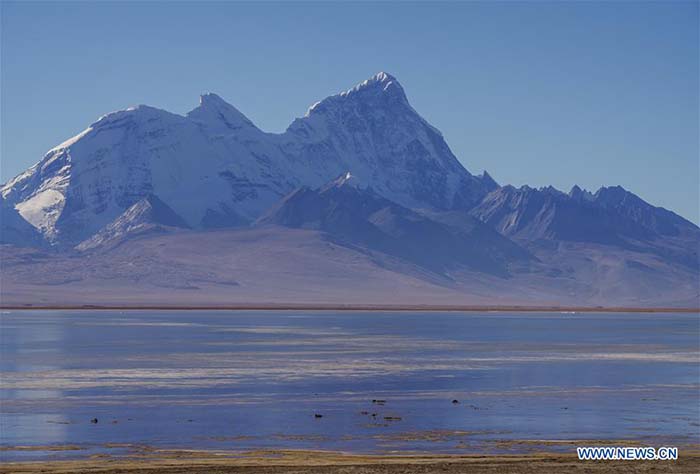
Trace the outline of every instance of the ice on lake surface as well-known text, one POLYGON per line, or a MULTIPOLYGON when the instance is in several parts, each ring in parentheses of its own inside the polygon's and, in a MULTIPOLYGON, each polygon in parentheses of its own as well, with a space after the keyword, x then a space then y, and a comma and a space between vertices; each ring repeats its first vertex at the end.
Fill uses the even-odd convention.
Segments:
POLYGON ((11 311, 0 314, 1 372, 0 456, 5 460, 80 457, 106 451, 113 454, 134 446, 228 450, 267 448, 323 449, 373 453, 405 451, 465 453, 516 452, 542 448, 572 452, 577 440, 629 440, 653 446, 700 444, 700 357, 699 346, 700 320, 697 314, 611 314, 398 312, 150 311, 11 311))

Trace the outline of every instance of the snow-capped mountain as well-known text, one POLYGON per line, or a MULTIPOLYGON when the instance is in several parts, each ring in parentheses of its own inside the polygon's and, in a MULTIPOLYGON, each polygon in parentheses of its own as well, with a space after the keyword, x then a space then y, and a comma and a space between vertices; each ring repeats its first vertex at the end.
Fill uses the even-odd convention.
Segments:
POLYGON ((604 187, 593 193, 575 186, 569 193, 543 188, 500 186, 485 172, 478 177, 468 172, 453 155, 442 136, 411 107, 401 86, 393 76, 381 72, 349 90, 318 102, 280 134, 265 133, 235 108, 213 93, 202 95, 198 107, 183 116, 144 105, 104 115, 84 131, 49 151, 40 162, 2 186, 0 217, 1 299, 23 304, 42 294, 42 301, 100 304, 104 301, 153 302, 164 298, 185 304, 193 298, 203 303, 291 301, 414 302, 430 304, 471 303, 660 305, 696 307, 700 302, 700 228, 674 213, 652 205, 621 187, 604 187))
MULTIPOLYGON (((426 122, 410 105, 402 87, 394 77, 382 72, 343 93, 328 98, 312 106, 304 117, 293 122, 285 134, 285 151, 294 156, 306 157, 310 165, 321 164, 326 170, 323 176, 336 176, 349 169, 357 181, 372 188, 381 195, 407 207, 428 207, 442 209, 473 207, 488 191, 498 187, 490 177, 477 177, 470 174, 454 156, 439 131, 426 122)), ((305 182, 311 185, 320 183, 305 182)))
POLYGON ((304 117, 295 120, 284 134, 264 133, 240 112, 214 94, 202 95, 199 106, 184 116, 146 106, 139 106, 105 115, 81 133, 49 151, 41 161, 3 186, 1 194, 31 224, 53 243, 74 244, 92 236, 135 203, 149 195, 155 195, 194 228, 231 227, 251 222, 283 196, 302 185, 319 186, 347 169, 382 195, 408 207, 425 207, 445 209, 470 207, 497 186, 489 176, 473 177, 455 158, 439 132, 416 113, 410 105, 398 80, 385 73, 379 73, 346 92, 328 98, 312 106, 304 117))
POLYGON ((104 116, 79 135, 51 150, 42 161, 4 186, 2 190, 3 196, 12 203, 24 218, 42 232, 50 242, 62 244, 74 244, 92 236, 126 210, 145 197, 154 194, 173 208, 190 224, 199 224, 207 210, 225 212, 225 205, 229 202, 230 186, 217 175, 216 170, 225 168, 226 160, 213 152, 211 144, 196 123, 183 117, 146 106, 139 106, 104 116))

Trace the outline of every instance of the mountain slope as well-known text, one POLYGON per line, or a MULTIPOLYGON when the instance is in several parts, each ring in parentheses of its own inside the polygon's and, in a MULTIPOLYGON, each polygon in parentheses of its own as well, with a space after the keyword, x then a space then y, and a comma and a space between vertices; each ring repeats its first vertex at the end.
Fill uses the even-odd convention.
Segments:
POLYGON ((621 243, 621 236, 635 233, 648 237, 646 229, 632 222, 619 222, 613 214, 589 201, 583 200, 577 201, 552 187, 539 189, 535 189, 525 186, 518 188, 504 186, 487 195, 482 202, 471 211, 472 215, 493 226, 502 234, 525 240, 552 239, 610 244, 621 243))
POLYGON ((649 205, 639 197, 620 187, 602 188, 593 195, 575 186, 568 195, 551 188, 534 189, 526 186, 519 188, 505 186, 488 194, 479 205, 471 210, 470 214, 495 228, 500 232, 524 244, 535 245, 542 241, 567 242, 603 245, 656 255, 673 263, 685 266, 696 271, 700 270, 698 258, 698 247, 700 243, 700 230, 697 226, 669 211, 649 205))
POLYGON ((502 233, 527 239, 550 238, 611 243, 622 237, 641 239, 650 239, 661 236, 676 236, 697 237, 700 232, 697 226, 670 211, 650 205, 637 196, 621 187, 602 187, 594 195, 575 186, 568 195, 551 187, 536 189, 525 186, 518 188, 505 186, 490 193, 472 210, 471 214, 493 225, 502 233))
POLYGON ((446 225, 438 220, 399 205, 379 195, 371 188, 364 188, 348 173, 318 189, 300 188, 287 196, 257 221, 257 225, 273 224, 288 227, 321 230, 335 242, 390 255, 430 270, 442 273, 460 266, 486 273, 503 276, 507 276, 509 265, 523 264, 531 258, 527 252, 486 226, 465 215, 463 219, 471 224, 459 227, 446 225))
POLYGON ((90 238, 79 244, 75 249, 83 251, 99 248, 106 248, 118 245, 128 238, 156 232, 164 232, 172 228, 189 228, 184 220, 158 198, 152 194, 134 204, 112 222, 90 238))
POLYGON ((18 213, 15 208, 8 203, 5 199, 0 198, 0 244, 11 244, 24 247, 43 246, 44 242, 41 234, 18 213))
POLYGON ((617 215, 622 216, 658 235, 667 236, 696 238, 700 233, 697 226, 674 213, 660 207, 653 206, 621 186, 613 186, 611 187, 601 187, 593 196, 594 202, 600 206, 613 212, 617 215))
POLYGON ((490 305, 557 305, 651 307, 698 307, 700 282, 696 273, 660 260, 654 256, 606 246, 569 243, 557 245, 557 250, 544 254, 548 260, 542 262, 549 271, 513 271, 509 278, 463 268, 450 269, 450 280, 416 265, 402 265, 400 259, 389 256, 379 259, 376 254, 345 244, 338 244, 321 231, 274 226, 201 231, 153 233, 127 240, 120 245, 87 255, 76 255, 0 246, 0 299, 4 305, 152 305, 213 306, 263 304, 291 304, 490 305))

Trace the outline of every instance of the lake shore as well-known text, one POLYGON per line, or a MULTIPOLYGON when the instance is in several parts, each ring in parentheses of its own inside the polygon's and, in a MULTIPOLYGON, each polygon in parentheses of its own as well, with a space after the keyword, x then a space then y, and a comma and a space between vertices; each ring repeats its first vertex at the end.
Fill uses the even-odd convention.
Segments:
POLYGON ((514 474, 575 472, 586 473, 628 473, 653 472, 694 473, 700 469, 700 451, 680 452, 678 461, 608 461, 604 462, 580 461, 572 454, 541 453, 524 455, 357 455, 333 452, 284 450, 280 451, 254 451, 245 453, 189 451, 154 451, 138 458, 95 457, 84 460, 69 460, 37 462, 0 463, 0 474, 27 474, 40 472, 50 474, 85 473, 120 474, 195 474, 199 473, 218 474, 230 473, 319 474, 341 473, 348 474, 423 474, 437 472, 452 474, 467 472, 476 474, 506 472, 514 474))
POLYGON ((94 305, 90 304, 80 305, 0 305, 0 310, 87 310, 91 311, 100 310, 117 310, 160 311, 164 310, 181 311, 199 310, 204 311, 375 311, 392 312, 415 311, 458 312, 531 312, 620 313, 700 313, 700 308, 672 307, 633 307, 573 306, 521 306, 497 305, 493 306, 437 305, 384 305, 340 304, 336 305, 326 304, 245 304, 223 305, 195 305, 191 306, 175 305, 94 305))

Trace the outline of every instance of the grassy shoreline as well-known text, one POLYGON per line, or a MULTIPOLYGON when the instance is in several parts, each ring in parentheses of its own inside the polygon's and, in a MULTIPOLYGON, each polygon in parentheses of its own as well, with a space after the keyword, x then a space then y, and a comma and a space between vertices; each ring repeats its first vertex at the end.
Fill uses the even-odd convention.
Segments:
POLYGON ((72 460, 0 463, 0 474, 21 474, 38 473, 57 474, 80 473, 127 474, 205 474, 243 473, 296 474, 328 474, 332 473, 355 474, 422 474, 436 472, 451 474, 462 473, 491 473, 506 472, 515 474, 576 472, 585 473, 653 472, 694 473, 700 471, 700 452, 693 450, 681 452, 677 461, 579 461, 576 455, 545 453, 510 455, 359 455, 335 452, 295 450, 255 451, 242 453, 189 451, 155 451, 137 457, 121 458, 97 456, 82 460, 72 460))

